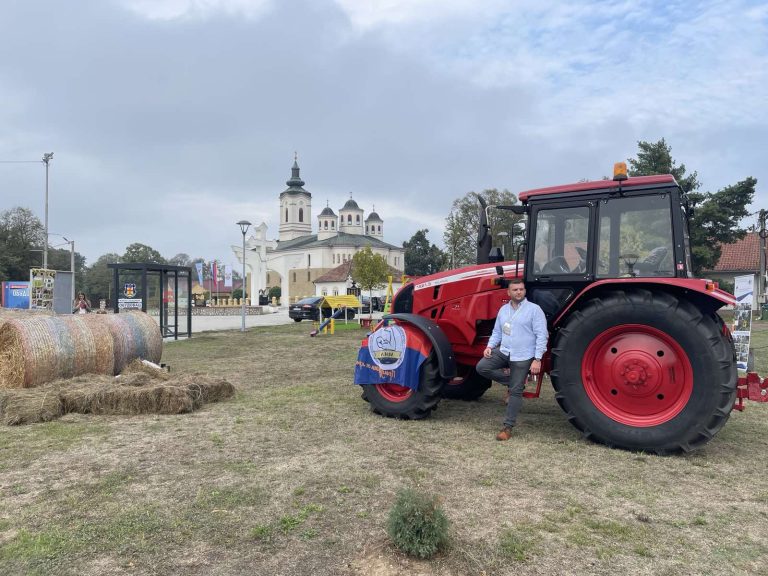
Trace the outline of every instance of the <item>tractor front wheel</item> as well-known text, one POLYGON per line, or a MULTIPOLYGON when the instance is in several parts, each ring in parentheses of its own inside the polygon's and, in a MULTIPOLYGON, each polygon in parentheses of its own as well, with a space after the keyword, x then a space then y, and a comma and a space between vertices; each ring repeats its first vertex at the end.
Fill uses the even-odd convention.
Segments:
POLYGON ((418 420, 428 417, 437 406, 441 398, 440 391, 446 380, 440 376, 437 355, 433 349, 419 368, 419 384, 417 390, 394 383, 370 384, 362 385, 362 398, 369 403, 373 412, 389 417, 418 420))
POLYGON ((474 366, 457 364, 457 377, 446 382, 442 390, 441 394, 444 398, 471 401, 478 400, 491 386, 491 381, 479 375, 474 366))
POLYGON ((557 400, 573 424, 588 438, 612 446, 633 450, 642 450, 661 454, 691 450, 708 442, 727 421, 734 401, 737 375, 732 346, 722 336, 720 327, 711 315, 703 313, 692 304, 666 292, 642 290, 612 292, 589 301, 581 308, 573 312, 558 334, 552 348, 553 368, 551 375, 557 400))

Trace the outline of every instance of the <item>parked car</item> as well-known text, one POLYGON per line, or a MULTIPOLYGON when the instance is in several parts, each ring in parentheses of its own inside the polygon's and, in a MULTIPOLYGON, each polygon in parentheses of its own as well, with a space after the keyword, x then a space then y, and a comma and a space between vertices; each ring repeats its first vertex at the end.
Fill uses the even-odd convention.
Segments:
MULTIPOLYGON (((305 298, 289 306, 289 317, 296 322, 303 320, 309 320, 318 321, 321 315, 320 303, 324 298, 317 296, 305 298)), ((328 318, 331 316, 331 308, 327 307, 322 307, 322 318, 328 318)), ((353 319, 355 316, 355 310, 350 308, 346 310, 346 319, 353 319)))
POLYGON ((360 296, 361 304, 361 312, 368 315, 371 311, 375 312, 382 311, 384 303, 383 299, 377 296, 370 297, 366 296, 360 296))

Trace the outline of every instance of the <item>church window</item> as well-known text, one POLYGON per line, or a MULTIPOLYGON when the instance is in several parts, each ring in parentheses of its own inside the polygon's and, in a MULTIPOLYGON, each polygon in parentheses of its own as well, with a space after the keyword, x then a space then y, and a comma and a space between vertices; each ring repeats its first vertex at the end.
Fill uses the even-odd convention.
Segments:
POLYGON ((356 215, 356 223, 359 224, 360 224, 360 215, 358 215, 360 214, 356 215))
POLYGON ((347 221, 348 224, 351 224, 352 222, 352 215, 350 214, 348 214, 347 221))
POLYGON ((381 227, 382 226, 378 225, 378 232, 380 235, 381 231, 381 227))
POLYGON ((331 221, 331 229, 335 229, 335 221, 331 221))
POLYGON ((303 222, 303 208, 299 208, 298 216, 298 220, 299 222, 303 222))
POLYGON ((311 267, 311 254, 307 254, 307 266, 308 268, 311 267))
POLYGON ((334 296, 338 296, 339 294, 338 288, 334 288, 333 290, 333 294, 334 296))
POLYGON ((366 224, 366 226, 365 230, 367 235, 369 232, 369 228, 366 224))
POLYGON ((296 280, 296 274, 294 271, 293 276, 293 281, 295 284, 296 280))
POLYGON ((324 229, 327 230, 328 230, 328 221, 326 221, 328 220, 324 221, 324 229))
POLYGON ((327 296, 328 294, 327 288, 323 288, 322 291, 322 296, 327 296))
POLYGON ((288 210, 286 207, 285 212, 285 222, 288 222, 288 210))
POLYGON ((311 272, 309 269, 307 272, 307 280, 308 282, 311 281, 311 275, 310 277, 311 272))

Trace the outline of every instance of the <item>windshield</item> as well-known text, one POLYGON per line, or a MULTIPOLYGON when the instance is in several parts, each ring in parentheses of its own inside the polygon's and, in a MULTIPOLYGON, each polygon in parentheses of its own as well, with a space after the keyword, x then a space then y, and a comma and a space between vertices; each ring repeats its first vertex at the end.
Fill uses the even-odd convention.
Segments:
POLYGON ((309 297, 298 301, 296 304, 300 305, 313 304, 317 304, 322 299, 319 297, 309 297))

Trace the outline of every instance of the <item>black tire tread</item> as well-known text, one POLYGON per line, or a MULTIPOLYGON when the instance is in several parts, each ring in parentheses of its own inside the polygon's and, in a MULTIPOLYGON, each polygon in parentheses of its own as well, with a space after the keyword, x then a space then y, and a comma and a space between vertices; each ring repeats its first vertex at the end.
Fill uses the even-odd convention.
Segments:
POLYGON ((572 339, 575 327, 616 306, 651 306, 665 309, 665 314, 677 317, 689 330, 694 331, 711 345, 714 363, 719 373, 717 377, 720 383, 715 408, 692 427, 685 435, 664 446, 648 446, 642 450, 662 454, 688 452, 704 445, 723 427, 730 415, 736 395, 737 376, 734 349, 722 328, 722 320, 715 314, 705 314, 688 301, 681 300, 668 292, 647 290, 612 291, 602 297, 589 300, 579 309, 575 311, 559 331, 552 346, 553 368, 550 374, 555 392, 555 398, 571 422, 585 438, 611 446, 633 449, 639 449, 635 446, 626 446, 612 438, 594 433, 576 413, 563 381, 563 357, 572 339))

